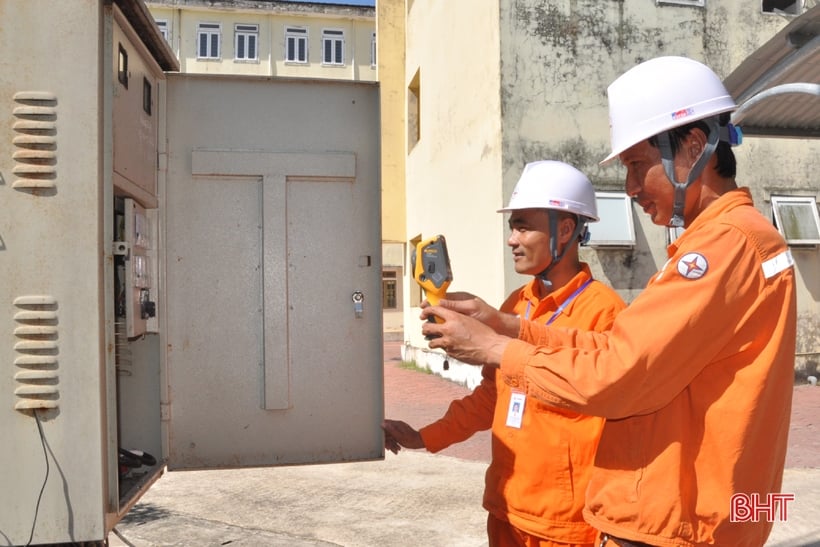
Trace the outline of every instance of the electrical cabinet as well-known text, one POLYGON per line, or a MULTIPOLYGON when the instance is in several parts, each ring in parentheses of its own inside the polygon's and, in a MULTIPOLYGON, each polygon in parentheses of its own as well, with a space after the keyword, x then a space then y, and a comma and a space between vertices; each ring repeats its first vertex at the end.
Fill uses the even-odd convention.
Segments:
POLYGON ((115 201, 114 247, 115 267, 115 313, 117 330, 122 330, 124 338, 131 339, 150 333, 158 333, 158 323, 156 317, 157 273, 156 266, 156 209, 147 210, 132 199, 117 197, 115 201))
POLYGON ((382 459, 381 424, 383 413, 380 229, 378 163, 378 88, 372 84, 190 76, 173 73, 179 67, 141 0, 0 0, 5 25, 0 30, 0 253, 4 281, 0 288, 4 328, 0 348, 7 372, 0 376, 0 426, 6 440, 0 463, 0 545, 103 541, 116 523, 166 470, 382 459))

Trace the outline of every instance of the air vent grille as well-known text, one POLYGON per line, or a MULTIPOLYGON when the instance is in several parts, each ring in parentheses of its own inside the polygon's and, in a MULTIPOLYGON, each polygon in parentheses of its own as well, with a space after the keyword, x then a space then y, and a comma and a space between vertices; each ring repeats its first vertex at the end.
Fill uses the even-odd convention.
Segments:
POLYGON ((14 107, 13 114, 16 119, 13 128, 16 134, 12 141, 16 149, 12 156, 15 162, 13 170, 15 177, 12 187, 19 190, 31 190, 52 188, 56 186, 57 146, 56 134, 57 130, 57 98, 53 93, 37 91, 17 92, 13 100, 19 105, 14 107))
POLYGON ((59 399, 58 346, 58 329, 57 300, 49 295, 28 295, 15 298, 14 305, 17 309, 14 314, 16 343, 14 347, 16 355, 14 362, 16 367, 15 382, 16 410, 49 409, 57 408, 59 399))

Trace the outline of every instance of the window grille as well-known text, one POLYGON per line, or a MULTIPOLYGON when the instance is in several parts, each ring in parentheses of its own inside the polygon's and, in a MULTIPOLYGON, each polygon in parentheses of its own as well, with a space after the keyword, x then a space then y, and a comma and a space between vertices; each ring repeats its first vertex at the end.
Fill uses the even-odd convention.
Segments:
POLYGON ((308 36, 307 29, 296 27, 287 27, 285 31, 286 41, 286 47, 285 58, 287 62, 308 63, 308 36))
POLYGON ((199 59, 220 59, 221 25, 213 23, 200 23, 198 27, 197 40, 198 45, 197 50, 197 55, 199 59))
POLYGON ((235 60, 253 61, 258 60, 258 50, 257 46, 258 40, 258 25, 237 24, 235 27, 235 60))
POLYGON ((331 65, 344 65, 344 32, 340 30, 323 30, 323 63, 331 65))

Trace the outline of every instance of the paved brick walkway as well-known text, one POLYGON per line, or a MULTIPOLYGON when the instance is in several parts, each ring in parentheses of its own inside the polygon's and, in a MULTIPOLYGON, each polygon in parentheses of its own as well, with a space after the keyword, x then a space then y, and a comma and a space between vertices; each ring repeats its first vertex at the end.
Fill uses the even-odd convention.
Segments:
MULTIPOLYGON (((402 420, 417 428, 421 427, 442 416, 452 400, 466 396, 471 390, 438 376, 400 368, 401 342, 385 342, 385 417, 402 420)), ((795 387, 789 445, 786 468, 820 468, 820 387, 803 385, 795 387)), ((464 459, 490 462, 490 432, 485 430, 464 442, 445 449, 441 454, 464 459)))
MULTIPOLYGON (((470 393, 468 388, 433 374, 427 374, 419 371, 401 368, 401 350, 402 342, 385 342, 384 390, 385 394, 385 418, 401 420, 418 429, 441 417, 446 411, 452 400, 461 398, 470 393)), ((438 454, 469 460, 490 462, 490 430, 481 432, 466 441, 447 448, 438 454)))
POLYGON ((792 414, 789 441, 786 464, 786 468, 820 468, 820 387, 808 385, 795 386, 793 395, 792 414))

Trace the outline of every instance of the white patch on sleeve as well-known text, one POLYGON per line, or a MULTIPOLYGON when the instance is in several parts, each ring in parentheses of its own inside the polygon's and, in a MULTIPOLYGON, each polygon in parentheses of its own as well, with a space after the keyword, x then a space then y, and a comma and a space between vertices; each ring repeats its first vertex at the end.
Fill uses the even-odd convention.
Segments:
POLYGON ((762 265, 764 276, 768 279, 785 270, 793 266, 794 264, 794 260, 790 251, 791 250, 787 250, 764 262, 762 265))

